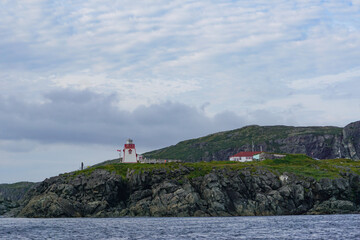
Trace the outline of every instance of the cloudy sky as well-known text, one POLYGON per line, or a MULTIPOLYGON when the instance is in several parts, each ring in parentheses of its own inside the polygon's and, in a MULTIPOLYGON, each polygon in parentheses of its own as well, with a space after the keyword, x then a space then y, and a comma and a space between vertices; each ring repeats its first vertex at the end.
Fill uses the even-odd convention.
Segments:
POLYGON ((90 165, 119 156, 116 151, 129 137, 133 138, 140 153, 174 144, 179 141, 251 124, 268 125, 282 124, 299 126, 316 125, 344 126, 350 122, 360 120, 360 0, 248 0, 234 1, 186 0, 120 1, 30 0, 26 1, 1 0, 0 7, 0 182, 40 181, 47 177, 78 169, 81 162, 90 165))

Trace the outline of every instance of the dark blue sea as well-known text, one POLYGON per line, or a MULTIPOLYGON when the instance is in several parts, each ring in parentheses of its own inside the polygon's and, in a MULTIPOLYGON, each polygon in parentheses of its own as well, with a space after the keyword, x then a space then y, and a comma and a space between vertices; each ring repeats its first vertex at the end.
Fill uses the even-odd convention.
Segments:
POLYGON ((192 218, 79 218, 45 219, 0 218, 0 239, 188 239, 306 239, 360 239, 360 215, 319 215, 317 216, 281 216, 259 217, 232 217, 192 218))

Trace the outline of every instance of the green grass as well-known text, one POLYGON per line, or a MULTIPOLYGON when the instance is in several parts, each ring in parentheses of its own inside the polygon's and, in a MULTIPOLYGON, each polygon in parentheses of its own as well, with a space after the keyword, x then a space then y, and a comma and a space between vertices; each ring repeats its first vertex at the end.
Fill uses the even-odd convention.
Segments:
POLYGON ((156 164, 151 164, 129 163, 109 163, 111 164, 103 165, 96 165, 92 167, 70 173, 65 174, 66 176, 71 177, 75 177, 82 174, 83 175, 87 176, 91 174, 94 170, 99 169, 103 169, 121 176, 125 179, 128 171, 129 170, 133 170, 136 172, 150 171, 150 172, 155 169, 165 169, 169 171, 178 167, 178 163, 156 164))
POLYGON ((35 184, 32 182, 16 182, 18 183, 6 184, 0 184, 0 189, 20 189, 30 187, 35 184))
POLYGON ((258 162, 258 166, 262 166, 270 170, 276 171, 280 173, 288 172, 293 173, 300 176, 311 177, 316 179, 327 178, 335 178, 340 177, 340 173, 349 172, 360 174, 360 162, 347 159, 318 160, 315 160, 305 155, 299 154, 291 154, 282 159, 268 160, 258 162))
POLYGON ((102 169, 121 175, 125 180, 128 169, 137 172, 147 171, 151 173, 155 170, 164 169, 168 172, 181 167, 184 166, 192 170, 185 176, 190 179, 203 176, 211 172, 212 169, 228 168, 234 170, 248 169, 252 172, 256 172, 257 169, 266 169, 271 171, 276 174, 281 174, 285 172, 292 173, 299 176, 307 177, 311 177, 318 180, 322 178, 336 178, 342 176, 339 174, 346 172, 352 172, 360 175, 360 162, 347 159, 321 160, 315 160, 305 155, 299 154, 288 154, 287 156, 281 159, 270 159, 258 162, 248 162, 244 163, 225 161, 201 162, 189 163, 191 162, 179 163, 153 164, 134 164, 116 163, 92 167, 81 171, 76 171, 68 175, 74 177, 80 174, 89 175, 96 169, 102 169))

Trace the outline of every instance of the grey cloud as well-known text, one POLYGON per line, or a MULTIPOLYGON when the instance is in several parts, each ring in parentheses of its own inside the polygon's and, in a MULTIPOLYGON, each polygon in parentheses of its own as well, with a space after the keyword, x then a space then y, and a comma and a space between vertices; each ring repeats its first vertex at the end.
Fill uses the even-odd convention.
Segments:
POLYGON ((242 117, 241 117, 233 112, 229 111, 224 111, 214 116, 213 120, 215 125, 219 128, 217 129, 224 131, 224 130, 228 130, 236 128, 243 126, 248 123, 248 120, 242 117))
POLYGON ((235 114, 230 112, 223 112, 212 118, 207 117, 204 112, 197 109, 180 103, 166 102, 137 108, 132 112, 120 110, 116 107, 117 95, 102 95, 87 91, 78 91, 66 89, 45 94, 46 102, 41 104, 29 103, 13 98, 2 98, 0 104, 0 140, 30 140, 45 143, 68 143, 81 144, 85 143, 106 144, 116 144, 129 137, 134 138, 146 148, 164 146, 189 138, 196 137, 218 131, 242 126, 245 121, 235 114))
MULTIPOLYGON (((173 101, 145 107, 139 107, 133 113, 115 108, 117 95, 105 96, 86 91, 76 92, 68 90, 48 93, 44 104, 32 104, 13 98, 1 99, 0 107, 2 128, 0 134, 3 139, 33 139, 46 142, 59 142, 63 141, 108 143, 127 135, 135 135, 142 139, 150 139, 161 136, 163 143, 207 133, 248 123, 280 123, 284 120, 278 116, 287 111, 280 104, 274 106, 278 111, 272 114, 270 109, 263 113, 255 112, 259 105, 274 99, 287 100, 290 89, 286 85, 292 80, 320 76, 328 72, 337 73, 356 67, 359 57, 359 22, 355 20, 358 12, 343 2, 329 4, 323 1, 298 1, 295 5, 290 2, 269 3, 269 1, 216 3, 205 1, 163 1, 152 2, 143 7, 144 2, 124 1, 119 2, 109 1, 100 2, 91 0, 86 2, 63 1, 29 1, 19 5, 14 1, 4 1, 0 3, 2 22, 0 26, 0 75, 10 69, 22 70, 9 73, 5 82, 3 77, 0 83, 1 95, 27 94, 29 99, 54 87, 48 76, 54 75, 60 79, 62 75, 82 74, 82 70, 89 70, 89 76, 100 72, 113 77, 118 82, 128 83, 136 79, 170 79, 182 81, 189 79, 199 79, 200 89, 195 92, 187 91, 182 95, 177 93, 164 97, 173 101), (238 113, 220 113, 213 118, 207 117, 203 111, 175 102, 192 103, 196 99, 211 103, 211 108, 218 112, 225 106, 232 106, 231 110, 238 113), (30 73, 36 76, 24 83, 30 73)), ((352 97, 358 99, 354 88, 341 86, 333 92, 341 99, 350 92, 352 97)), ((102 83, 115 91, 118 86, 104 79, 102 83)), ((156 102, 160 99, 150 94, 158 89, 146 88, 151 97, 150 101, 156 102)), ((73 77, 68 85, 60 85, 78 87, 73 77)), ((319 95, 324 96, 324 91, 318 91, 319 95)), ((330 116, 334 113, 330 111, 326 114, 330 116)))
POLYGON ((205 103, 201 105, 200 109, 203 111, 209 106, 210 106, 210 102, 205 102, 205 103))
POLYGON ((302 108, 301 106, 292 106, 291 108, 286 111, 280 112, 273 112, 269 110, 263 109, 254 110, 254 111, 248 113, 250 120, 251 118, 254 124, 263 125, 298 125, 298 123, 296 120, 297 116, 293 113, 302 108))
POLYGON ((0 141, 0 151, 3 150, 7 152, 20 153, 25 153, 34 150, 37 146, 38 145, 34 142, 28 141, 1 141, 1 138, 0 141))

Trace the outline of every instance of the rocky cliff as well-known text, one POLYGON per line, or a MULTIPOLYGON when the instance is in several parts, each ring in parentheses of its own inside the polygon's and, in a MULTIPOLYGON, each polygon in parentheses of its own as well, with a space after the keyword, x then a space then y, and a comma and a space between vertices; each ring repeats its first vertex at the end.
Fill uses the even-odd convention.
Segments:
POLYGON ((19 203, 15 201, 12 201, 3 197, 0 194, 0 216, 4 215, 9 212, 19 207, 19 203))
POLYGON ((33 182, 16 182, 18 183, 6 184, 0 184, 0 196, 11 201, 16 202, 21 200, 29 189, 35 185, 37 184, 33 182))
POLYGON ((360 121, 358 121, 347 125, 343 130, 342 135, 342 145, 343 145, 345 149, 345 153, 348 157, 352 159, 359 160, 360 158, 360 121))
POLYGON ((17 182, 19 183, 7 184, 0 184, 0 216, 4 215, 9 212, 19 207, 19 203, 23 198, 29 189, 35 185, 37 183, 27 182, 17 182))
POLYGON ((184 141, 172 146, 146 153, 144 155, 149 158, 176 159, 180 159, 187 162, 208 161, 216 161, 227 160, 230 156, 242 151, 261 150, 269 152, 286 153, 294 153, 305 154, 314 158, 322 159, 345 158, 350 158, 356 160, 360 160, 360 121, 349 124, 345 128, 333 127, 300 127, 278 126, 259 126, 255 125, 229 131, 222 132, 195 139, 184 141))
POLYGON ((224 166, 211 168, 208 172, 204 172, 199 168, 188 165, 176 164, 169 168, 158 168, 139 170, 128 168, 126 175, 122 176, 114 171, 110 171, 103 169, 96 169, 92 171, 67 174, 47 179, 28 194, 17 214, 20 217, 108 217, 131 216, 220 216, 261 215, 313 214, 360 213, 360 176, 345 168, 336 179, 322 178, 316 181, 314 178, 296 175, 292 173, 273 171, 260 166, 248 167, 237 168, 224 166))

